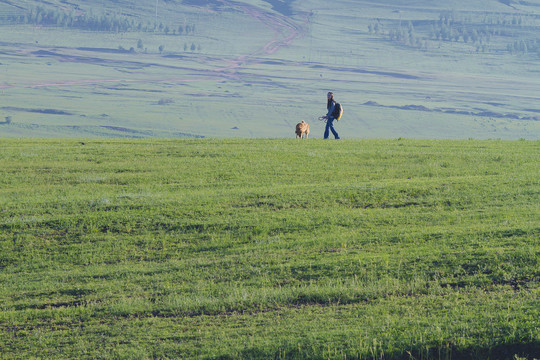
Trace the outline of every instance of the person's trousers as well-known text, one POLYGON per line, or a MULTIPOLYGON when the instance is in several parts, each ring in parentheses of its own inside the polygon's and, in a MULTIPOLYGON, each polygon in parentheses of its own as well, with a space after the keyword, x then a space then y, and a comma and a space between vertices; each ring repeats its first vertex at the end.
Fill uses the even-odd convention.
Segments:
POLYGON ((330 130, 336 139, 339 139, 339 135, 338 134, 334 128, 333 123, 334 119, 333 117, 329 117, 326 122, 326 125, 324 135, 324 139, 328 139, 329 135, 330 130))

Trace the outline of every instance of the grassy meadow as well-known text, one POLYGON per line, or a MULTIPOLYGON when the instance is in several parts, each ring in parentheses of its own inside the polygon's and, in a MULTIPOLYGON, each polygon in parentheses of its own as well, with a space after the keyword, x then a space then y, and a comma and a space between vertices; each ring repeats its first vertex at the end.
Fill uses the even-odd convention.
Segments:
POLYGON ((157 140, 0 139, 0 359, 55 358, 167 359, 175 358, 266 359, 270 358, 327 359, 527 359, 540 358, 540 188, 539 141, 411 140, 398 138, 386 140, 203 139, 157 140))

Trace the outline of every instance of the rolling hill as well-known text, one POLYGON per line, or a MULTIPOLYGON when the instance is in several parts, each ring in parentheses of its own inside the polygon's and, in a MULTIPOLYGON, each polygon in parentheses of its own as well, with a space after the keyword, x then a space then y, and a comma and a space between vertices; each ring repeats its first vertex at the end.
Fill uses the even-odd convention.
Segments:
POLYGON ((316 119, 325 112, 325 93, 331 89, 345 108, 344 118, 338 125, 340 132, 350 138, 419 138, 538 139, 540 132, 539 93, 540 1, 487 0, 475 2, 387 1, 318 0, 296 1, 159 0, 155 1, 64 1, 2 0, 0 4, 0 91, 0 137, 120 137, 137 138, 160 137, 293 137, 295 124, 303 119, 311 123, 313 137, 322 137, 323 125, 316 119))

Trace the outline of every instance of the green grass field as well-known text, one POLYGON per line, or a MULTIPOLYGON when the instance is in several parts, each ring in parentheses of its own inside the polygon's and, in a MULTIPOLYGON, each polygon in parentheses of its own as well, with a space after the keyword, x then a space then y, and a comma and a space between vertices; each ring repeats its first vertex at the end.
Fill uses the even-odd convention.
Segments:
POLYGON ((411 140, 397 138, 389 140, 209 140, 88 140, 0 139, 0 359, 52 358, 56 359, 89 358, 133 359, 198 358, 243 359, 293 358, 304 359, 527 359, 540 358, 540 188, 539 141, 458 141, 411 140))

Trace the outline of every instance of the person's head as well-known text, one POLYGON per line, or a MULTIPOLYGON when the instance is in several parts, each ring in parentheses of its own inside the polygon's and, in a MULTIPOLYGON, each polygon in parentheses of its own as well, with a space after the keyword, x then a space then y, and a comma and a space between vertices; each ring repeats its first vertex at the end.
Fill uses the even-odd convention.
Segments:
POLYGON ((327 97, 327 109, 329 109, 333 101, 334 101, 333 96, 333 92, 328 92, 327 97))

